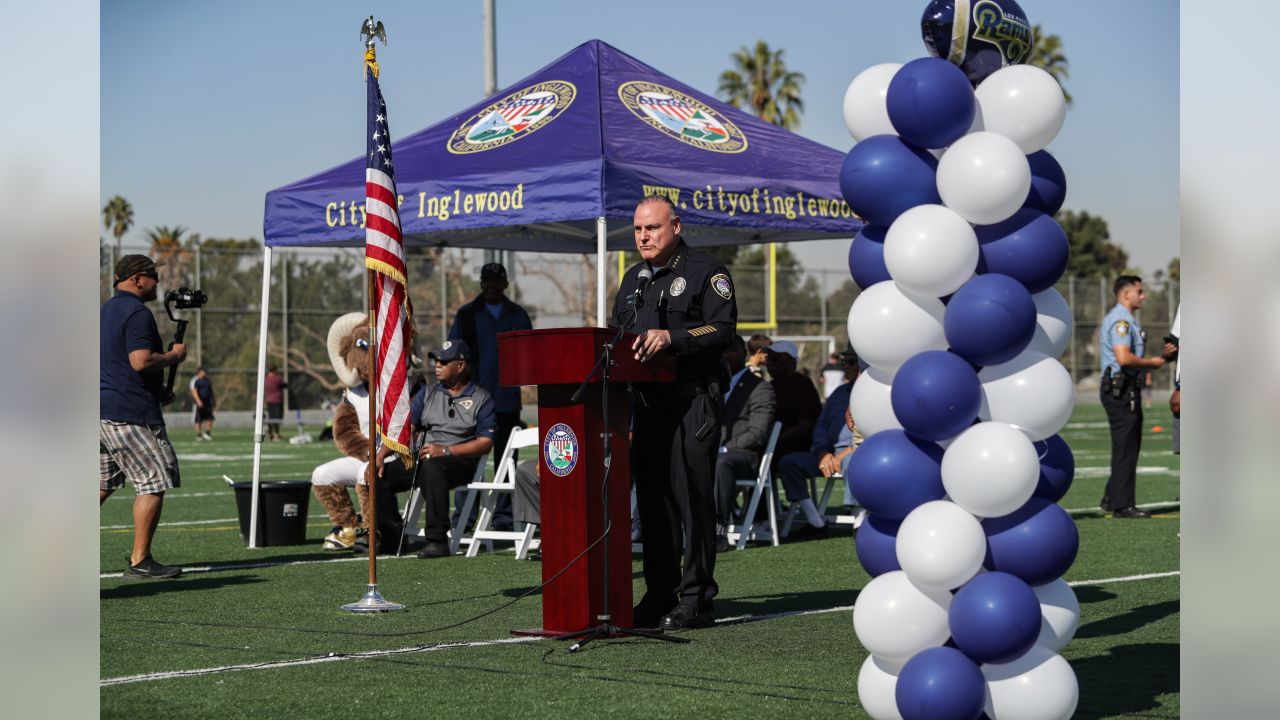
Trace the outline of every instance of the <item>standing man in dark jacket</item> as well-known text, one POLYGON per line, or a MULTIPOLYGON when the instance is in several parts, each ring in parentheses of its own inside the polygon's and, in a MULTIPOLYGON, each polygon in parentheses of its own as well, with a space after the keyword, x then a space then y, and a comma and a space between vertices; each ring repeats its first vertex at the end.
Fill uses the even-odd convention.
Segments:
POLYGON ((773 385, 753 373, 745 364, 747 348, 740 336, 734 335, 733 344, 723 354, 727 370, 732 373, 725 399, 720 436, 720 452, 715 466, 717 519, 716 526, 716 551, 723 552, 729 548, 727 533, 737 493, 736 479, 755 477, 774 421, 776 401, 773 385))
POLYGON ((128 577, 172 578, 180 575, 181 569, 160 564, 151 557, 151 543, 159 522, 165 491, 181 486, 176 455, 168 438, 160 406, 174 400, 164 384, 164 369, 181 364, 186 358, 185 344, 177 344, 165 352, 154 317, 145 304, 156 299, 158 282, 157 264, 145 255, 126 255, 117 262, 114 270, 115 294, 100 309, 100 506, 129 479, 135 489, 133 546, 124 575, 128 577))
POLYGON ((615 299, 611 324, 638 334, 630 349, 639 362, 672 363, 677 378, 674 384, 634 384, 633 441, 631 455, 644 541, 643 567, 647 591, 635 609, 636 627, 675 630, 704 627, 712 623, 713 599, 719 591, 714 579, 715 549, 714 465, 719 443, 720 411, 728 378, 720 357, 735 335, 737 312, 731 278, 721 261, 690 248, 680 236, 681 224, 673 203, 657 195, 642 199, 634 212, 634 238, 642 260, 626 272, 615 299))
MULTIPOLYGON (((530 317, 523 307, 506 297, 505 291, 509 286, 507 272, 504 266, 497 262, 484 264, 480 272, 481 294, 457 311, 449 333, 449 340, 463 340, 474 356, 473 377, 476 384, 485 389, 494 400, 497 420, 495 440, 492 455, 495 475, 512 430, 519 425, 522 406, 519 387, 503 387, 498 384, 499 361, 497 335, 502 332, 532 329, 530 317)), ((494 518, 494 529, 510 529, 512 521, 511 497, 504 493, 499 496, 494 518)), ((462 498, 459 492, 455 497, 455 507, 462 507, 462 498)), ((454 521, 456 526, 457 513, 455 509, 454 521)))

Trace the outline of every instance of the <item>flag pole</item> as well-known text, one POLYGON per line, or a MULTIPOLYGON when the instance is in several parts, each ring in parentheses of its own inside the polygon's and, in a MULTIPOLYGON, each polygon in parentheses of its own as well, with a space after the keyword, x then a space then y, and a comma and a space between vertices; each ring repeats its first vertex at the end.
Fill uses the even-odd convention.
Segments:
MULTIPOLYGON (((368 291, 368 323, 369 336, 368 359, 368 408, 369 460, 366 466, 366 480, 369 491, 369 507, 363 508, 366 518, 369 555, 367 590, 359 601, 341 606, 345 610, 358 613, 379 613, 405 609, 405 605, 385 600, 378 590, 376 553, 379 543, 377 519, 377 482, 379 465, 376 439, 380 431, 377 410, 377 397, 381 384, 378 369, 379 338, 377 318, 378 293, 377 270, 365 269, 368 291)), ((381 38, 385 44, 385 31, 381 22, 376 22, 371 15, 362 25, 361 34, 365 41, 366 82, 376 81, 375 38, 381 38), (373 80, 368 77, 369 72, 374 74, 373 80)))

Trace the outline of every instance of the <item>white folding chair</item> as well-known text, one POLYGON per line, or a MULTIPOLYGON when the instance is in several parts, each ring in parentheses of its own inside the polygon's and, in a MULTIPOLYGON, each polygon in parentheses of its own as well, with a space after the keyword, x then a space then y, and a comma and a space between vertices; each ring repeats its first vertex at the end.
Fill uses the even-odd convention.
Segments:
MULTIPOLYGON (((418 537, 424 535, 424 530, 418 528, 418 520, 424 506, 424 502, 420 487, 415 484, 409 494, 403 514, 404 521, 403 532, 404 537, 418 537)), ((480 457, 472 480, 467 487, 484 480, 486 471, 488 454, 480 457)), ((454 528, 449 531, 450 554, 457 554, 461 534, 458 528, 454 528)), ((469 492, 465 502, 465 512, 462 516, 460 522, 464 523, 474 502, 475 492, 469 492)))
POLYGON ((469 515, 474 494, 481 493, 481 508, 473 533, 468 537, 462 537, 459 542, 468 546, 466 555, 473 558, 477 555, 482 541, 487 550, 492 550, 492 540, 509 540, 515 543, 516 559, 524 559, 535 542, 533 535, 536 525, 526 523, 521 530, 503 531, 490 529, 499 493, 513 493, 515 489, 516 469, 514 454, 516 450, 537 445, 539 441, 538 427, 524 429, 514 428, 498 465, 498 471, 492 482, 473 482, 467 486, 468 498, 463 510, 463 518, 469 515))
POLYGON ((777 495, 771 470, 771 466, 778 437, 782 426, 782 422, 775 422, 763 454, 756 478, 736 480, 736 485, 745 490, 748 501, 742 525, 731 525, 727 533, 728 539, 739 549, 745 548, 748 540, 762 541, 768 539, 773 546, 779 546, 780 538, 777 517, 777 495), (757 529, 754 520, 762 497, 767 498, 768 508, 768 531, 757 529))
MULTIPOLYGON (((843 482, 844 478, 840 473, 835 473, 830 478, 814 477, 809 479, 810 498, 818 497, 817 488, 817 480, 825 480, 825 486, 820 498, 815 502, 818 514, 825 517, 832 493, 837 482, 843 482)), ((789 536, 792 524, 799 512, 799 503, 791 503, 788 508, 782 529, 782 537, 789 536)))

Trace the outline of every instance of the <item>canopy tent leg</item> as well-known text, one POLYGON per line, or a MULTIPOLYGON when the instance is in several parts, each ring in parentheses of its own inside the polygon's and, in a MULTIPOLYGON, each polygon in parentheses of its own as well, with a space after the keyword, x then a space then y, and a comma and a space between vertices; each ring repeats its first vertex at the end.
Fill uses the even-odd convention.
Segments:
POLYGON ((606 276, 606 258, 607 219, 602 216, 597 218, 597 244, 596 251, 597 255, 596 274, 597 287, 596 318, 597 327, 608 327, 605 320, 606 276))
POLYGON ((257 535, 259 504, 260 475, 263 435, 264 386, 269 325, 269 304, 271 280, 272 247, 263 245, 263 269, 262 292, 260 306, 260 329, 255 408, 255 422, 252 476, 251 514, 250 518, 248 548, 257 548, 257 535))

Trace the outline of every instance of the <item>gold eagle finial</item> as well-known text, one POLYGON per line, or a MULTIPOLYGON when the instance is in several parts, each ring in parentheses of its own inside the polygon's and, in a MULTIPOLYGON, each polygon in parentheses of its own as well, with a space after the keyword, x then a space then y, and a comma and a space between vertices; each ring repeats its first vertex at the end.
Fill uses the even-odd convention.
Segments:
POLYGON ((360 36, 368 48, 371 49, 375 46, 375 38, 381 40, 385 46, 387 43, 385 28, 381 21, 375 21, 371 14, 362 24, 360 31, 360 36))

